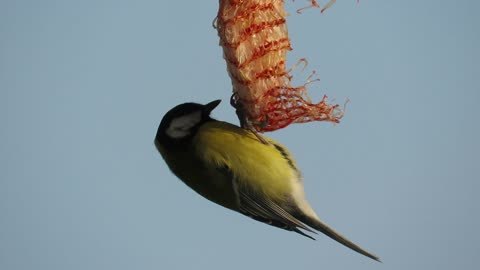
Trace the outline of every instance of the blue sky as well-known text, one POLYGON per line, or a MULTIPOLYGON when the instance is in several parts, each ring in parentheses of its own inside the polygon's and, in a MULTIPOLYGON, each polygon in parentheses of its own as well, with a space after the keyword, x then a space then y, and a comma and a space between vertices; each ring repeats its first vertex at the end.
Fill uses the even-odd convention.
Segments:
POLYGON ((294 50, 288 55, 289 65, 306 56, 310 64, 305 72, 296 74, 299 85, 315 69, 321 81, 310 86, 310 95, 317 101, 325 94, 341 103, 351 99, 341 124, 315 123, 295 125, 268 135, 285 144, 295 156, 304 175, 307 197, 322 219, 363 247, 379 255, 385 263, 380 264, 363 257, 321 235, 315 241, 261 224, 211 203, 194 193, 172 175, 153 146, 153 140, 160 118, 172 107, 184 101, 206 102, 220 98, 225 100, 213 115, 219 119, 236 122, 234 111, 227 103, 231 90, 216 32, 211 26, 218 8, 218 1, 52 1, 0 1, 0 162, 0 269, 388 269, 477 269, 479 234, 479 151, 480 49, 480 3, 476 1, 359 1, 339 1, 323 14, 313 8, 299 15, 294 11, 304 6, 306 1, 287 2, 289 32, 294 50))

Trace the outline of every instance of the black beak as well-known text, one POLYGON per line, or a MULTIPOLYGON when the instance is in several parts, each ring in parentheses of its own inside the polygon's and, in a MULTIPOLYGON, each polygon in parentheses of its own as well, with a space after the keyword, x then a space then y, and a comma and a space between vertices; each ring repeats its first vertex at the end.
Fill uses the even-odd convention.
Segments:
POLYGON ((212 111, 220 104, 221 100, 219 99, 220 100, 215 100, 205 105, 204 106, 204 111, 207 115, 211 113, 211 111, 212 111))

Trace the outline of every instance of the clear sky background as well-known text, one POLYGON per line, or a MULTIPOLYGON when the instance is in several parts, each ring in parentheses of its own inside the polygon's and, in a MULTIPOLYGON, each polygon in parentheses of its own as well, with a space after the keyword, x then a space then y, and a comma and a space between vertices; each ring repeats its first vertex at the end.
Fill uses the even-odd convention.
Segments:
POLYGON ((206 102, 220 98, 225 100, 213 115, 220 119, 236 123, 234 111, 228 104, 231 88, 216 31, 211 26, 218 8, 218 1, 128 1, 114 0, 53 1, 2 0, 0 6, 0 269, 79 269, 436 269, 478 269, 480 226, 479 172, 480 30, 480 1, 387 1, 381 0, 339 1, 324 14, 313 8, 299 15, 294 12, 308 1, 287 1, 288 24, 294 50, 288 56, 289 66, 304 56, 310 63, 306 71, 295 73, 299 85, 315 69, 322 82, 310 85, 310 94, 318 101, 325 93, 340 103, 351 99, 341 124, 317 123, 294 125, 269 135, 290 148, 304 173, 307 196, 321 218, 362 247, 379 255, 385 263, 380 264, 355 253, 320 234, 315 241, 259 223, 213 204, 194 193, 171 174, 152 144, 159 121, 171 107, 186 101, 206 102))

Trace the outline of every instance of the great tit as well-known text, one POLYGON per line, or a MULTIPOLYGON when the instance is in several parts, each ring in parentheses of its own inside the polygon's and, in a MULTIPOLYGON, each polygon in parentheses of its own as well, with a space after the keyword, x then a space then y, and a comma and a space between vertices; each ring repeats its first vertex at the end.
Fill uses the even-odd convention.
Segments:
POLYGON ((216 100, 205 105, 194 103, 180 104, 167 112, 161 121, 154 142, 156 147, 172 172, 186 184, 200 195, 213 202, 264 223, 303 235, 312 239, 306 232, 315 233, 319 231, 355 251, 375 260, 379 261, 379 257, 363 249, 338 233, 320 220, 305 198, 302 177, 294 159, 286 148, 274 140, 264 137, 267 143, 263 143, 250 131, 229 123, 215 120, 209 116, 212 111, 222 101, 216 100))

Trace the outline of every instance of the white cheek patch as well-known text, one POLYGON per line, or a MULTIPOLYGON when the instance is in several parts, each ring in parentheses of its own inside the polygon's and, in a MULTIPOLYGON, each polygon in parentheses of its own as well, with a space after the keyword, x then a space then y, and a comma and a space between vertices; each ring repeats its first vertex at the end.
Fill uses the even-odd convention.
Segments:
POLYGON ((174 118, 171 122, 169 127, 167 128, 166 133, 169 137, 174 138, 182 138, 190 134, 190 129, 192 128, 199 123, 200 123, 202 114, 201 115, 201 111, 198 111, 193 113, 176 118, 174 118))

